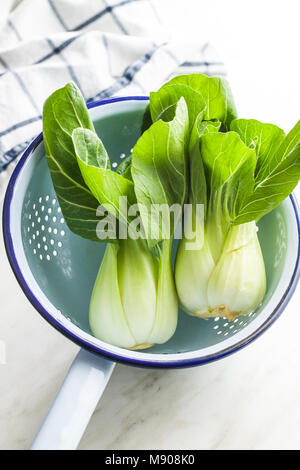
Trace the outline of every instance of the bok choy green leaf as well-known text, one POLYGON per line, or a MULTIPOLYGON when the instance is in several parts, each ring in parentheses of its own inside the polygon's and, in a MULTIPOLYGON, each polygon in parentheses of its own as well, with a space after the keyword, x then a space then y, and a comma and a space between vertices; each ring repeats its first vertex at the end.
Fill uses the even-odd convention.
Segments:
POLYGON ((172 238, 177 221, 175 213, 174 219, 169 218, 170 208, 175 204, 182 208, 187 196, 187 174, 186 139, 188 128, 188 113, 185 101, 182 97, 177 103, 175 115, 172 121, 166 122, 160 120, 156 122, 142 135, 133 149, 132 156, 131 172, 141 216, 150 248, 154 246, 161 240, 172 238), (165 215, 160 213, 160 209, 164 205, 166 209, 165 215))
POLYGON ((234 223, 237 224, 254 220, 257 221, 266 214, 272 210, 291 193, 299 181, 300 167, 300 120, 285 137, 281 134, 279 142, 275 139, 270 139, 269 144, 269 152, 270 156, 267 160, 268 164, 261 165, 262 157, 258 150, 258 169, 253 192, 245 199, 235 220, 234 223))
POLYGON ((68 227, 76 234, 94 241, 100 241, 95 231, 100 218, 95 215, 99 203, 85 183, 77 163, 72 137, 73 130, 79 127, 87 129, 94 132, 94 127, 88 113, 84 99, 75 84, 69 83, 64 87, 57 90, 45 100, 43 112, 43 136, 48 164, 57 197, 68 227))
POLYGON ((89 188, 91 192, 101 205, 113 212, 113 215, 117 217, 119 221, 125 224, 129 223, 127 212, 127 205, 133 205, 136 201, 133 182, 116 172, 110 169, 110 162, 107 154, 102 142, 99 138, 96 133, 86 129, 78 128, 73 131, 72 138, 79 168, 86 184, 89 188), (127 204, 119 204, 122 202, 121 196, 127 198, 127 204))
POLYGON ((189 75, 180 75, 175 77, 165 84, 156 92, 150 92, 150 109, 151 117, 153 122, 159 119, 167 121, 173 117, 177 101, 183 96, 185 100, 188 108, 189 116, 189 126, 191 131, 199 113, 203 110, 203 119, 207 121, 212 120, 220 120, 228 130, 231 121, 237 117, 235 105, 230 88, 226 79, 217 77, 210 77, 200 74, 191 74, 189 75))

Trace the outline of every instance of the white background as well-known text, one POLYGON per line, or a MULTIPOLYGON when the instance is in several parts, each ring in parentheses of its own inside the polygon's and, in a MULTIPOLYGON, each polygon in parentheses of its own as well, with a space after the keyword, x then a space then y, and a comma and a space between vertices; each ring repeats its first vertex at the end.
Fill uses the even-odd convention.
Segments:
MULTIPOLYGON (((117 367, 80 445, 81 449, 195 449, 225 449, 300 448, 300 413, 299 400, 300 378, 300 286, 282 317, 261 338, 242 351, 217 363, 193 369, 173 371, 150 371, 121 366, 117 367)), ((287 130, 300 118, 299 17, 299 1, 282 1, 255 0, 247 1, 158 0, 155 5, 163 12, 166 23, 175 38, 191 35, 195 41, 211 41, 227 65, 230 83, 236 100, 240 117, 253 117, 265 122, 272 122, 287 130)), ((69 342, 46 324, 28 303, 13 277, 4 254, 2 239, 0 249, 0 299, 0 340, 5 339, 7 365, 0 365, 1 400, 0 448, 24 449, 28 447, 60 384, 77 350, 76 346, 69 342)))
POLYGON ((246 1, 232 0, 224 1, 220 0, 208 1, 199 0, 173 1, 156 1, 157 6, 164 15, 167 24, 175 39, 191 37, 196 41, 209 40, 216 48, 226 65, 230 82, 238 108, 239 116, 255 118, 262 121, 277 124, 287 130, 299 119, 300 93, 300 30, 299 25, 300 5, 298 0, 252 0, 246 1))

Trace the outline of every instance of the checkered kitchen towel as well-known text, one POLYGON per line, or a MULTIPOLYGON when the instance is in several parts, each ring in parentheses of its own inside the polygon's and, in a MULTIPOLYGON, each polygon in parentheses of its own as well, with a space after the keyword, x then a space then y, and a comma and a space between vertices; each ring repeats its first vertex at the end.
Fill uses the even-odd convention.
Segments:
MULTIPOLYGON (((81 90, 87 102, 112 96, 131 95, 144 95, 157 88, 172 76, 181 73, 199 72, 220 75, 224 73, 223 63, 219 62, 209 44, 191 44, 173 41, 166 31, 160 11, 162 3, 169 0, 1 0, 0 11, 0 200, 3 195, 10 174, 14 166, 11 162, 15 161, 31 140, 42 129, 41 116, 43 103, 48 95, 71 80, 75 82, 81 90)), ((171 0, 169 12, 180 7, 180 1, 171 0)))

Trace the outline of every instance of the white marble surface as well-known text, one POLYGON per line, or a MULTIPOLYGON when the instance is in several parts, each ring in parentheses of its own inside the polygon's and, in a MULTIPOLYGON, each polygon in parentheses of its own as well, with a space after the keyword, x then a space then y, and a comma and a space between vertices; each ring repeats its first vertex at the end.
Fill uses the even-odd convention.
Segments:
MULTIPOLYGON (((118 365, 80 444, 80 449, 279 449, 300 449, 299 427, 300 417, 299 397, 300 377, 300 285, 287 309, 277 322, 260 338, 242 351, 217 363, 187 370, 163 371, 144 370, 118 365)), ((230 81, 242 116, 277 123, 287 131, 299 117, 300 92, 299 87, 299 31, 298 27, 299 9, 298 2, 288 0, 284 2, 255 0, 251 2, 229 1, 201 2, 191 0, 185 3, 186 12, 169 19, 165 1, 160 3, 165 10, 170 30, 177 34, 188 28, 197 37, 211 37, 226 62, 230 73, 230 81), (179 17, 185 17, 185 25, 179 22, 179 17)), ((6 365, 0 365, 0 449, 26 449, 34 436, 78 348, 50 327, 33 309, 21 291, 9 267, 1 238, 0 245, 0 339, 6 342, 6 365)))

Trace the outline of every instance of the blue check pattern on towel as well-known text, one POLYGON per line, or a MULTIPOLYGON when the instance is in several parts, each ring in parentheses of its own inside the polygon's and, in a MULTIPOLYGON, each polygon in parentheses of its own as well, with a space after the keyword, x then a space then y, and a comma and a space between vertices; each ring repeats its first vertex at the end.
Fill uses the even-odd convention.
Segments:
POLYGON ((220 75, 224 73, 224 66, 216 57, 209 44, 186 44, 170 41, 163 27, 159 12, 161 0, 59 0, 16 0, 13 9, 9 12, 14 0, 1 0, 5 18, 0 19, 0 195, 4 192, 7 179, 13 165, 8 165, 19 156, 28 144, 42 129, 41 115, 43 103, 48 95, 71 80, 75 82, 81 90, 87 102, 113 96, 136 95, 146 95, 173 76, 182 73, 202 72, 211 75, 220 75))

